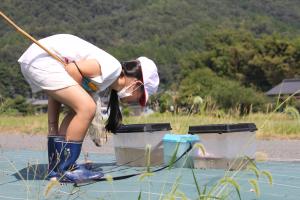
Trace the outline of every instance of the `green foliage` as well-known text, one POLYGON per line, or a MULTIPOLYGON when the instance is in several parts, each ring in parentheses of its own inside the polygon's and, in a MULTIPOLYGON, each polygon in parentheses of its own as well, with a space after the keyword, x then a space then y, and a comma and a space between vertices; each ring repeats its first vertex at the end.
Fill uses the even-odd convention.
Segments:
POLYGON ((255 174, 255 175, 258 180, 259 178, 259 173, 260 173, 256 166, 251 165, 246 168, 251 171, 255 174))
POLYGON ((179 91, 182 102, 190 96, 211 96, 216 102, 220 107, 227 109, 235 107, 242 104, 244 108, 249 110, 252 105, 254 110, 260 109, 266 101, 265 97, 251 88, 247 88, 241 85, 237 82, 230 80, 226 78, 218 77, 214 72, 207 68, 204 68, 195 70, 189 75, 183 79, 180 85, 179 91))
POLYGON ((140 191, 138 196, 138 200, 141 200, 141 191, 140 191))
POLYGON ((247 181, 251 184, 252 188, 253 186, 253 190, 258 198, 260 195, 260 190, 259 185, 256 179, 251 179, 247 181))
POLYGON ((299 112, 296 108, 291 106, 287 106, 284 110, 284 114, 285 113, 291 117, 293 119, 300 121, 300 116, 299 112))
POLYGON ((179 198, 183 200, 187 200, 188 199, 184 193, 178 190, 178 189, 180 182, 181 176, 178 176, 174 182, 170 192, 165 195, 163 199, 166 200, 173 200, 179 198))
POLYGON ((260 172, 262 173, 261 174, 265 176, 266 176, 266 177, 268 180, 270 185, 273 185, 273 177, 271 173, 269 171, 264 170, 260 172))
POLYGON ((145 154, 145 159, 146 157, 145 163, 147 167, 147 173, 151 173, 150 167, 151 161, 151 145, 148 144, 146 147, 145 154))
POLYGON ((236 192, 237 193, 240 200, 241 200, 240 190, 240 186, 237 182, 237 181, 232 178, 228 177, 225 177, 223 178, 219 181, 221 185, 225 185, 229 184, 233 186, 235 188, 236 192))
MULTIPOLYGON (((145 0, 116 0, 112 1, 98 0, 85 1, 81 0, 49 1, 37 0, 33 1, 3 0, 0 5, 0 10, 13 19, 18 25, 38 39, 57 33, 70 33, 81 37, 107 51, 120 60, 130 60, 142 55, 152 58, 158 65, 161 83, 160 88, 162 92, 169 91, 181 91, 180 98, 172 99, 166 94, 161 97, 160 111, 165 112, 171 104, 177 106, 184 105, 191 109, 192 97, 199 96, 205 99, 211 97, 221 109, 228 109, 240 104, 248 108, 252 103, 254 109, 261 109, 261 105, 264 100, 261 94, 254 90, 266 91, 283 79, 300 75, 299 69, 300 61, 300 28, 299 3, 295 1, 264 0, 260 1, 219 0, 190 0, 186 1, 174 0, 157 0, 153 1, 145 0), (199 74, 199 70, 203 70, 204 74, 199 74), (187 81, 188 77, 194 81, 187 81)), ((24 96, 30 96, 30 90, 21 73, 17 60, 29 45, 29 41, 21 36, 5 22, 1 20, 0 25, 0 96, 13 98, 17 94, 24 96)))
MULTIPOLYGON (((192 173, 194 181, 198 194, 198 199, 200 200, 217 199, 229 199, 227 193, 232 193, 232 189, 232 186, 235 191, 235 192, 240 200, 242 199, 240 194, 241 188, 240 184, 235 180, 234 176, 228 176, 226 175, 222 178, 216 183, 208 190, 206 185, 205 184, 202 192, 201 189, 193 170, 192 169, 192 173), (228 185, 231 186, 231 187, 227 187, 228 185)), ((272 176, 270 172, 264 170, 260 171, 255 164, 251 161, 249 166, 248 169, 254 173, 256 177, 256 179, 250 178, 248 181, 252 188, 251 191, 255 193, 258 198, 260 195, 260 188, 258 182, 260 175, 263 175, 267 177, 270 185, 272 185, 273 181, 273 180, 272 176)))
POLYGON ((130 107, 126 106, 123 106, 122 111, 122 115, 124 115, 126 117, 130 116, 131 112, 132 114, 132 109, 131 111, 130 107))
POLYGON ((201 190, 197 180, 193 169, 191 169, 193 177, 193 178, 197 191, 199 198, 201 195, 201 190))
POLYGON ((159 110, 161 113, 164 112, 168 111, 170 108, 170 106, 174 105, 174 103, 172 97, 170 93, 163 93, 159 95, 159 110))
POLYGON ((177 155, 180 143, 177 143, 174 151, 170 160, 168 164, 168 169, 171 169, 173 166, 177 158, 177 155))
POLYGON ((30 104, 26 102, 26 98, 23 97, 19 95, 15 97, 17 98, 12 99, 10 98, 5 99, 0 105, 0 114, 13 115, 17 115, 21 114, 22 115, 33 114, 34 109, 33 108, 30 104))
POLYGON ((291 40, 275 34, 264 36, 257 38, 250 32, 243 29, 234 30, 230 29, 226 29, 221 31, 215 32, 210 36, 206 38, 205 46, 205 50, 198 55, 198 62, 202 62, 206 66, 212 69, 219 76, 225 76, 239 81, 246 86, 254 86, 262 90, 265 90, 271 87, 272 85, 277 84, 287 77, 292 77, 300 75, 299 65, 300 61, 299 52, 300 49, 294 44, 293 40, 291 40))
POLYGON ((204 157, 206 155, 206 151, 204 145, 200 143, 195 143, 193 147, 193 149, 196 149, 199 153, 199 149, 204 157))

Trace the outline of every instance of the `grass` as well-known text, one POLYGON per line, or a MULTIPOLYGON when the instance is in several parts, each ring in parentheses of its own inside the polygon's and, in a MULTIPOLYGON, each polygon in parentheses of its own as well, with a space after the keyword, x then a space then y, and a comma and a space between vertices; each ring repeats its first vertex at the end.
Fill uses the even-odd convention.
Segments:
POLYGON ((40 114, 42 115, 22 116, 12 116, 0 115, 0 133, 22 133, 41 134, 47 134, 47 126, 48 128, 47 119, 47 114, 40 114))
MULTIPOLYGON (((189 116, 185 115, 173 115, 170 113, 159 114, 161 113, 156 113, 146 116, 136 116, 124 117, 124 123, 170 123, 174 133, 188 133, 188 127, 192 125, 217 124, 240 123, 255 123, 258 129, 256 133, 257 139, 300 139, 300 123, 299 119, 292 116, 288 113, 271 113, 267 114, 261 113, 253 113, 243 117, 232 115, 223 115, 218 117, 209 115, 193 115, 189 116)), ((0 133, 20 133, 43 134, 47 134, 47 114, 40 114, 42 115, 22 116, 0 116, 0 133)))
POLYGON ((179 116, 174 116, 170 114, 155 114, 150 116, 140 117, 130 117, 125 119, 125 123, 147 123, 162 122, 171 123, 172 128, 175 133, 188 133, 188 127, 194 125, 217 124, 240 123, 255 123, 258 129, 256 133, 257 139, 300 139, 300 120, 292 118, 288 115, 283 113, 265 114, 260 113, 256 113, 241 117, 226 115, 221 117, 217 117, 206 115, 179 116))
MULTIPOLYGON (((236 115, 223 115, 218 117, 210 115, 173 115, 169 113, 160 114, 158 113, 146 116, 136 116, 124 117, 124 123, 161 123, 163 122, 171 124, 174 133, 187 133, 190 125, 214 124, 219 123, 237 123, 248 122, 255 123, 259 129, 257 133, 257 138, 283 138, 287 139, 294 138, 300 138, 299 119, 283 113, 263 114, 261 113, 251 114, 244 117, 240 117, 236 115)), ((202 200, 217 199, 230 199, 229 195, 235 193, 241 200, 240 193, 240 184, 235 180, 240 172, 240 168, 233 174, 225 172, 224 177, 217 181, 211 186, 203 185, 200 189, 200 183, 195 174, 193 174, 194 182, 199 195, 198 198, 202 200)), ((28 133, 41 134, 47 134, 47 117, 46 113, 41 115, 29 116, 24 117, 20 116, 0 116, 0 132, 28 133)), ((183 176, 181 167, 170 190, 165 188, 165 183, 160 194, 160 199, 170 200, 173 199, 190 199, 183 192, 179 190, 180 178, 183 176)), ((261 192, 257 181, 260 174, 268 177, 268 179, 272 181, 272 177, 268 171, 258 171, 258 169, 253 167, 252 171, 253 171, 256 178, 251 178, 248 181, 258 198, 261 192)), ((147 158, 148 164, 145 173, 138 179, 141 181, 145 180, 148 185, 148 199, 151 199, 151 176, 153 175, 149 166, 150 152, 148 148, 147 158)), ((46 197, 51 193, 56 192, 61 189, 61 188, 57 182, 50 182, 45 187, 44 197, 46 197)), ((147 192, 141 190, 136 199, 141 199, 141 194, 147 192)), ((111 183, 112 191, 115 191, 112 179, 109 183, 111 183)), ((28 191, 29 186, 27 182, 24 182, 28 191)), ((112 198, 115 199, 114 197, 115 193, 112 192, 112 198)), ((196 145, 197 149, 202 146, 196 145)), ((205 152, 203 146, 201 151, 205 152)), ((167 169, 169 175, 170 169, 167 169)), ((176 150, 174 155, 177 154, 176 150)), ((175 159, 171 159, 171 162, 175 159)))

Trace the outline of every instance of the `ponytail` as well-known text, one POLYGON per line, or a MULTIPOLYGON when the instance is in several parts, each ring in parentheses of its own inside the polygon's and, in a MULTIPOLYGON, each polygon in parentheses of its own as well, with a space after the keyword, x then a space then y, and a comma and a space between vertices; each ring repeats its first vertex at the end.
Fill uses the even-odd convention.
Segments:
POLYGON ((106 131, 110 132, 115 133, 117 129, 118 129, 121 124, 122 120, 122 114, 119 107, 119 101, 117 93, 117 91, 113 90, 112 89, 110 96, 109 102, 108 105, 107 110, 109 110, 109 116, 107 122, 106 120, 106 125, 105 127, 106 131))
MULTIPOLYGON (((117 91, 113 90, 111 90, 110 98, 109 101, 107 109, 109 112, 109 116, 105 126, 106 131, 110 132, 115 133, 117 129, 118 129, 122 122, 122 114, 119 107, 119 97, 118 99, 117 91)), ((142 73, 140 63, 138 60, 132 60, 134 61, 130 61, 124 62, 122 64, 122 74, 129 77, 134 77, 142 81, 142 73)), ((141 90, 143 90, 143 86, 141 86, 141 90)))

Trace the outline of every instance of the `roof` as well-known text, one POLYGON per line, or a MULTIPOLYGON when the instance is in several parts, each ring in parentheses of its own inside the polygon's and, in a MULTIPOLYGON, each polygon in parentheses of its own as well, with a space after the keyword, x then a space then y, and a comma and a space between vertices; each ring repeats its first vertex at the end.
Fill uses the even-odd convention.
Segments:
POLYGON ((290 95, 296 93, 296 92, 300 94, 300 79, 284 79, 281 83, 277 85, 268 91, 267 90, 266 95, 270 96, 282 94, 290 95))

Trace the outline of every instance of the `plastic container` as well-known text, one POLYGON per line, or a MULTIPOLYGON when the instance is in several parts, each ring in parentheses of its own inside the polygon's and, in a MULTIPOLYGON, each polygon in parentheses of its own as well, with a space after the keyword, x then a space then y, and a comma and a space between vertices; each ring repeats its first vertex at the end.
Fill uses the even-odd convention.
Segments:
POLYGON ((245 158, 247 157, 251 159, 254 159, 256 148, 255 132, 257 129, 255 124, 251 123, 240 123, 238 124, 217 124, 197 126, 189 126, 189 134, 199 134, 201 137, 201 142, 204 146, 206 150, 206 154, 204 157, 199 151, 199 154, 195 156, 195 160, 194 162, 196 168, 220 168, 233 170, 238 169, 242 169, 247 165, 243 162, 247 162, 250 160, 245 158))
MULTIPOLYGON (((180 157, 182 155, 191 147, 195 144, 195 143, 200 141, 199 137, 197 135, 183 134, 185 135, 177 134, 166 134, 163 139, 164 153, 164 164, 167 165, 170 163, 172 157, 175 152, 177 145, 179 145, 177 150, 176 159, 180 157)), ((187 155, 192 155, 195 153, 192 152, 185 154, 182 158, 172 165, 175 167, 184 167, 193 168, 193 156, 189 156, 187 155), (187 156, 189 157, 187 159, 186 155, 187 156)))
POLYGON ((148 144, 151 145, 151 160, 150 165, 152 166, 161 165, 163 162, 163 150, 162 139, 166 133, 170 133, 171 127, 169 123, 154 123, 150 124, 136 124, 122 125, 116 132, 113 136, 113 140, 116 159, 118 165, 125 165, 137 167, 146 166, 145 149, 148 144))

